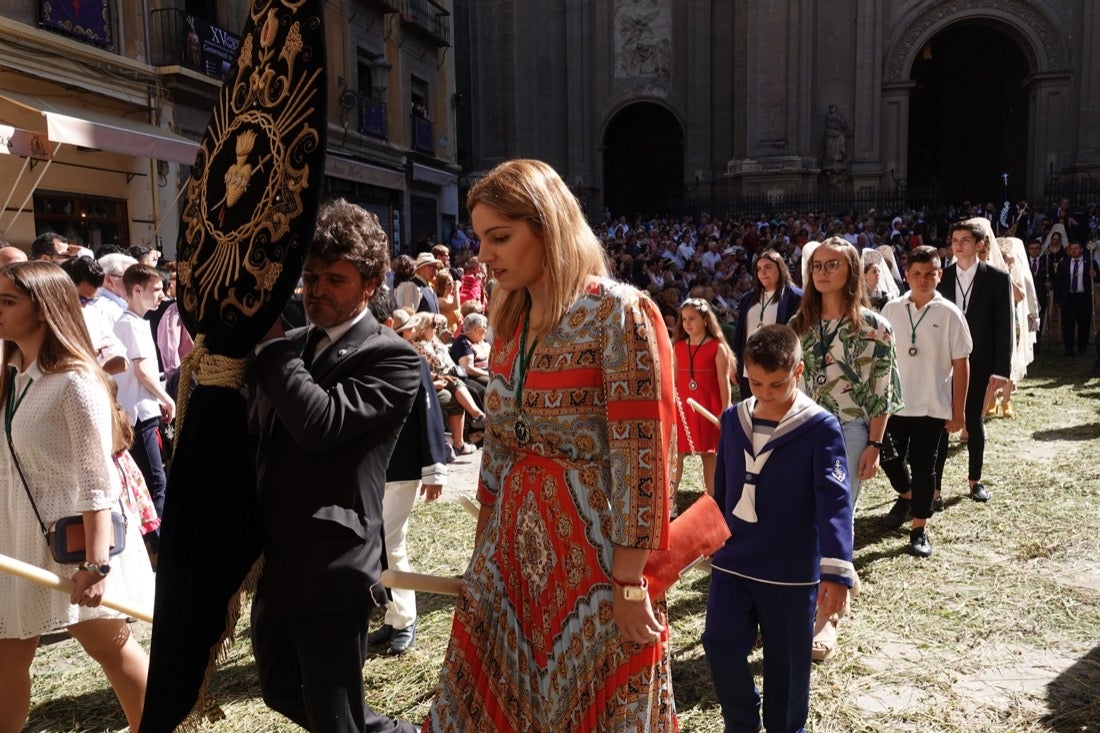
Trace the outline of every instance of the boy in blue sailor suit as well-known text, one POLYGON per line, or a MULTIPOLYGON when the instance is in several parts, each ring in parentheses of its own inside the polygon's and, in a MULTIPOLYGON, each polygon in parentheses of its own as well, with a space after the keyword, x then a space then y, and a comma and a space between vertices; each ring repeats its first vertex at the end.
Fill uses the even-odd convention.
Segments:
POLYGON ((815 613, 838 614, 854 581, 852 510, 844 441, 837 419, 798 390, 802 367, 800 341, 787 325, 769 325, 755 332, 747 341, 743 359, 753 396, 723 413, 714 487, 716 500, 725 515, 733 537, 714 555, 703 642, 727 733, 757 733, 761 724, 761 699, 747 660, 759 631, 763 641, 764 727, 771 733, 799 733, 808 718, 812 636, 815 613))

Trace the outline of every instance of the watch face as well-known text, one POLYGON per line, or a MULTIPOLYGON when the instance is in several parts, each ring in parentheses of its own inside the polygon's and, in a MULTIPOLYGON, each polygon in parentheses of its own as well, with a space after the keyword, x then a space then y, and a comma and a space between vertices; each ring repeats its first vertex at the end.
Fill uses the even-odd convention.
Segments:
POLYGON ((630 601, 643 601, 646 597, 646 589, 641 586, 622 586, 621 588, 622 594, 624 599, 630 601))

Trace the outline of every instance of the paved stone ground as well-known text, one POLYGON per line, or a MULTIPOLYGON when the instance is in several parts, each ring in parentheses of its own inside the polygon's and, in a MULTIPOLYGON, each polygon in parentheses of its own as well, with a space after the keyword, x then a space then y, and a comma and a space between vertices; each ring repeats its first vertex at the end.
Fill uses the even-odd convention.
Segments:
POLYGON ((476 495, 478 476, 481 462, 482 452, 480 448, 474 453, 459 457, 448 465, 448 480, 441 495, 440 500, 445 501, 457 501, 460 495, 465 495, 471 499, 475 499, 476 495))

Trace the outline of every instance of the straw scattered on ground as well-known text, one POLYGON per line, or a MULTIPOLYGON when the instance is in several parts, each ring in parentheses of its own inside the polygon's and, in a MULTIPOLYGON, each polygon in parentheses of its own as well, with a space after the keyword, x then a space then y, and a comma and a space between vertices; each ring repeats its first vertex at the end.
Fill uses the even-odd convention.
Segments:
MULTIPOLYGON (((857 513, 857 564, 865 589, 841 627, 838 655, 813 671, 810 729, 819 733, 939 732, 948 733, 1052 731, 1058 733, 1100 731, 1100 383, 1080 379, 1092 360, 1043 355, 1014 399, 1017 419, 990 419, 985 481, 994 496, 987 505, 974 504, 965 493, 966 448, 953 447, 945 481, 946 511, 930 520, 934 556, 921 561, 904 554, 907 532, 884 530, 880 520, 894 497, 883 477, 866 484, 857 513)), ((104 678, 71 639, 42 645, 34 667, 33 702, 27 731, 74 732, 122 730, 126 723, 104 678)), ((426 713, 448 638, 453 607, 449 598, 421 594, 417 645, 404 657, 374 656, 365 667, 367 701, 376 709, 418 721, 426 713)), ((693 570, 670 593, 675 692, 682 730, 691 733, 716 733, 723 728, 701 644, 708 576, 693 570)), ((219 669, 214 690, 226 718, 202 726, 209 733, 298 730, 268 710, 259 699, 244 613, 229 660, 219 669)), ((412 558, 420 572, 460 575, 470 554, 474 521, 457 503, 416 506, 411 527, 412 558)), ((699 495, 699 464, 689 460, 682 507, 699 495)), ((135 630, 147 641, 148 627, 136 623, 135 630)))

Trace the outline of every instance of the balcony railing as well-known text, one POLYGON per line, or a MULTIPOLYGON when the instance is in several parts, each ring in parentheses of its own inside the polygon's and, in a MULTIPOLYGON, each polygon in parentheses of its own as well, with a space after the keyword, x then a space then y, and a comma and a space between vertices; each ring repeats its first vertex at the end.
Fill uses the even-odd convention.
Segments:
POLYGON ((369 97, 362 97, 361 102, 360 133, 383 139, 388 139, 387 123, 386 119, 387 105, 383 100, 369 97))
POLYGON ((235 58, 240 41, 239 36, 175 8, 153 10, 150 14, 150 24, 152 40, 152 62, 154 66, 183 66, 217 79, 224 79, 235 58))
POLYGON ((401 16, 404 23, 423 32, 433 42, 438 46, 450 46, 450 13, 431 0, 401 0, 402 5, 401 16))
POLYGON ((412 138, 412 148, 414 151, 430 155, 435 155, 434 136, 434 127, 431 121, 423 117, 411 115, 413 133, 412 138))

